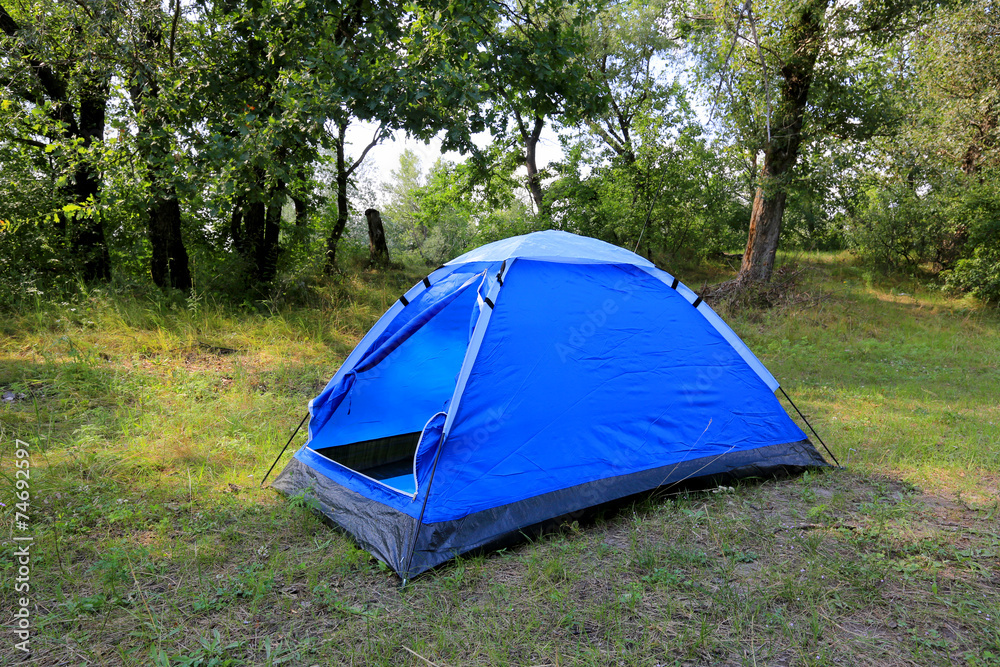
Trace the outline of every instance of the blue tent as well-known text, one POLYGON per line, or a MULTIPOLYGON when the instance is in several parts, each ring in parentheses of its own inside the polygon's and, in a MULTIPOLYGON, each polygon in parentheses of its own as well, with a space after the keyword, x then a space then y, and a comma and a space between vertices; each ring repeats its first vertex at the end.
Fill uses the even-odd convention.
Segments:
POLYGON ((437 269, 403 295, 362 339, 310 408, 309 438, 273 484, 281 492, 314 498, 325 515, 405 579, 467 551, 500 543, 547 520, 694 477, 743 476, 826 464, 774 395, 779 384, 744 343, 697 294, 640 256, 604 242, 559 231, 544 231, 499 241, 470 252, 437 269))

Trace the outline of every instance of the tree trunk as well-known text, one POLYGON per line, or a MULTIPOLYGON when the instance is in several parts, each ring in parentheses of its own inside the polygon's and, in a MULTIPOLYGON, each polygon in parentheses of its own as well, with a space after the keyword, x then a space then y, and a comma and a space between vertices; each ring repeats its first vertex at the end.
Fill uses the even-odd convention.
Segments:
POLYGON ((235 251, 243 257, 246 253, 246 243, 243 231, 243 223, 244 211, 246 207, 246 196, 241 196, 236 198, 233 204, 233 209, 230 222, 230 237, 235 251))
POLYGON ((289 196, 292 201, 294 209, 294 226, 291 231, 291 239, 290 244, 297 246, 306 242, 310 235, 310 228, 309 223, 310 215, 310 207, 306 200, 296 193, 289 196))
POLYGON ((367 220, 370 243, 370 261, 375 265, 384 268, 388 266, 390 262, 389 250, 387 244, 383 225, 380 213, 377 209, 370 208, 365 211, 365 215, 367 220))
MULTIPOLYGON (((172 186, 168 186, 164 195, 155 195, 148 211, 148 228, 152 251, 150 268, 153 281, 160 288, 173 288, 188 292, 192 286, 188 255, 181 236, 181 213, 178 200, 172 186)), ((155 191, 158 184, 153 180, 150 187, 155 191)))
POLYGON ((292 200, 294 208, 294 212, 295 224, 298 229, 304 230, 308 228, 309 213, 309 209, 308 205, 304 199, 298 196, 293 196, 292 200))
POLYGON ((527 185, 537 212, 542 215, 544 207, 544 194, 541 184, 541 180, 537 166, 536 152, 541 132, 544 127, 544 118, 536 116, 531 131, 527 129, 519 112, 515 111, 515 116, 524 147, 524 163, 527 173, 527 185))
MULTIPOLYGON (((181 232, 181 212, 176 190, 172 183, 174 172, 170 141, 165 137, 156 135, 152 130, 166 124, 158 105, 160 89, 155 65, 137 61, 135 73, 129 82, 129 89, 133 107, 138 119, 138 137, 140 141, 140 153, 145 161, 150 184, 149 191, 150 202, 147 211, 147 235, 151 246, 150 271, 154 284, 161 288, 173 288, 188 292, 192 286, 188 255, 181 232)), ((162 46, 159 9, 144 28, 145 44, 149 53, 154 53, 162 46)))
POLYGON ((795 22, 788 29, 792 56, 780 69, 781 79, 780 97, 774 116, 775 124, 771 132, 772 137, 766 148, 759 183, 754 196, 748 239, 741 266, 736 278, 737 284, 766 283, 771 279, 780 236, 790 176, 797 159, 802 140, 803 123, 816 60, 822 44, 823 19, 828 0, 811 0, 801 7, 795 22))
POLYGON ((281 213, 284 202, 284 184, 280 183, 271 193, 270 200, 266 208, 263 241, 258 261, 260 282, 269 283, 277 276, 277 261, 280 254, 279 240, 280 234, 281 213))
MULTIPOLYGON (((970 123, 974 132, 961 162, 962 171, 968 176, 975 176, 979 175, 984 150, 988 150, 994 147, 994 142, 998 121, 997 114, 993 111, 994 107, 990 106, 981 112, 977 123, 970 123)), ((981 176, 978 181, 982 182, 981 176)))
POLYGON ((275 278, 277 270, 277 261, 281 251, 279 243, 281 211, 285 194, 285 184, 279 181, 277 185, 267 190, 264 185, 265 174, 262 168, 254 168, 251 173, 256 182, 257 189, 266 193, 265 199, 256 201, 245 195, 238 197, 235 202, 230 224, 230 233, 234 248, 247 263, 249 277, 256 283, 269 283, 275 278))
MULTIPOLYGON (((87 282, 106 281, 111 279, 111 262, 101 212, 97 205, 101 187, 100 174, 85 161, 76 167, 74 182, 71 191, 72 202, 82 206, 91 205, 90 215, 77 215, 68 226, 71 251, 79 263, 82 279, 87 282)), ((90 149, 94 142, 103 140, 105 122, 108 85, 105 81, 88 78, 85 89, 81 91, 79 107, 79 121, 76 136, 82 139, 82 148, 90 149)))
POLYGON ((333 273, 336 263, 336 250, 347 224, 349 215, 348 182, 349 174, 345 154, 345 144, 347 121, 338 123, 338 136, 335 142, 336 150, 337 174, 336 178, 337 190, 337 206, 338 216, 327 242, 327 255, 325 271, 328 275, 333 273))
MULTIPOLYGON (((739 283, 758 283, 768 282, 772 275, 786 201, 786 193, 782 191, 777 192, 770 196, 765 194, 761 186, 756 193, 753 204, 748 240, 737 279, 739 283)), ((765 160, 765 171, 768 164, 765 160)), ((767 178, 766 173, 761 179, 767 178)))
POLYGON ((265 203, 261 201, 250 201, 243 207, 242 220, 243 256, 247 263, 249 277, 254 282, 262 282, 261 260, 266 255, 264 245, 264 231, 267 213, 267 208, 265 203))

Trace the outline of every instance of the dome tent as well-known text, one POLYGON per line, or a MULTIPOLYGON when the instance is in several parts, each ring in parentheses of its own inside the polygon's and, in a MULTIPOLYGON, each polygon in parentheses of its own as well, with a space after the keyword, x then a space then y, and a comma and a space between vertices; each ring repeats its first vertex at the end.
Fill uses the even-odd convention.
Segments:
POLYGON ((773 395, 779 384, 750 350, 698 295, 639 255, 603 242, 559 231, 543 231, 491 243, 448 262, 405 293, 366 334, 319 396, 310 402, 309 437, 272 485, 281 492, 313 498, 324 514, 405 579, 469 550, 496 544, 545 521, 693 477, 738 477, 827 464, 773 395))

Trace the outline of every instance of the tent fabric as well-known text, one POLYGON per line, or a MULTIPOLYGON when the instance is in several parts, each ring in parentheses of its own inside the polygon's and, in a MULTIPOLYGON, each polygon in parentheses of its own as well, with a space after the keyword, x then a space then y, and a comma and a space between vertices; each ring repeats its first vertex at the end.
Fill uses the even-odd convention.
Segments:
POLYGON ((779 384, 739 338, 692 290, 639 256, 601 241, 550 230, 488 244, 448 263, 406 292, 365 336, 321 394, 310 403, 309 439, 273 484, 279 491, 315 497, 323 513, 406 579, 463 552, 501 542, 545 521, 689 478, 752 475, 826 464, 773 394, 779 384), (395 441, 392 458, 400 458, 401 435, 412 434, 412 457, 363 470, 350 468, 352 448, 395 441))

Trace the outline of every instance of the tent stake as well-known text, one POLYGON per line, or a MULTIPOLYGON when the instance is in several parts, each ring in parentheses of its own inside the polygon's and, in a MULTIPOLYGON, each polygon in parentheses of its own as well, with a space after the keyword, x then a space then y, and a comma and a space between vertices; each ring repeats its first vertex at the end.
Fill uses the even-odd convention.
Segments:
POLYGON ((262 488, 268 477, 274 468, 278 461, 288 448, 292 441, 308 418, 310 414, 307 412, 300 423, 290 437, 288 441, 276 458, 261 481, 259 486, 262 488))
POLYGON ((782 387, 778 386, 781 392, 796 411, 819 441, 838 467, 840 467, 839 461, 836 458, 802 412, 798 408, 782 387))

